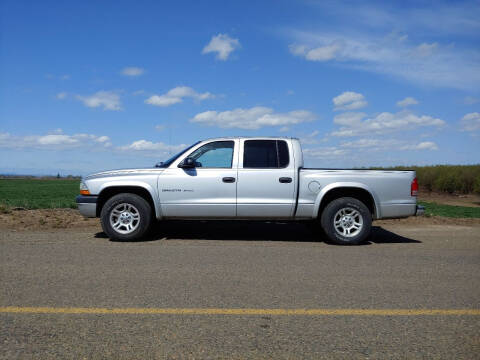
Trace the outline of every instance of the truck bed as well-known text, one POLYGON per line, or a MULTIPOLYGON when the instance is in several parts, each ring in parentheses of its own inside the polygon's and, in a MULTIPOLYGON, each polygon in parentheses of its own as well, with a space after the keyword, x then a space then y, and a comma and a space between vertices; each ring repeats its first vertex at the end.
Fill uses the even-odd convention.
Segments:
POLYGON ((382 218, 405 217, 414 215, 416 211, 416 197, 411 195, 411 184, 416 176, 415 170, 382 170, 360 169, 339 169, 317 168, 299 168, 299 175, 300 184, 299 193, 298 208, 301 214, 303 209, 310 212, 309 208, 313 202, 315 207, 319 205, 314 203, 318 198, 322 198, 323 194, 336 187, 347 188, 358 188, 366 190, 372 196, 376 206, 375 213, 375 218, 382 218))

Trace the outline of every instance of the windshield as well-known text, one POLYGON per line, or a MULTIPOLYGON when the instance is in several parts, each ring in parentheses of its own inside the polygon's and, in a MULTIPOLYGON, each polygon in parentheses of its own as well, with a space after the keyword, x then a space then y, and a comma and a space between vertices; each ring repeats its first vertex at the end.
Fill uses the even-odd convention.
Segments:
POLYGON ((201 142, 199 141, 186 148, 180 152, 173 156, 167 160, 156 165, 156 167, 163 168, 165 168, 169 166, 179 157, 189 150, 201 142))

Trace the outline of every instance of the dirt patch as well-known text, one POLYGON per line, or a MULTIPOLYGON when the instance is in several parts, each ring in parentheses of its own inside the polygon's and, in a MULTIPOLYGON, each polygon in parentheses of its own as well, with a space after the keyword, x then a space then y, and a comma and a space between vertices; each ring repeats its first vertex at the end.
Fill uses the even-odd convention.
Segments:
POLYGON ((373 225, 377 226, 400 225, 413 225, 411 226, 420 225, 459 225, 463 226, 480 225, 480 218, 454 218, 435 216, 427 217, 429 216, 421 216, 417 217, 412 217, 400 219, 376 220, 373 225))
POLYGON ((27 230, 65 228, 81 228, 99 226, 99 219, 91 218, 88 219, 79 214, 78 210, 70 209, 40 209, 38 210, 12 210, 7 213, 0 213, 0 229, 27 230))
POLYGON ((456 194, 440 193, 424 191, 420 191, 418 198, 418 200, 422 201, 433 202, 440 204, 456 206, 476 207, 480 207, 480 195, 470 194, 456 194))
MULTIPOLYGON (((39 210, 13 210, 8 213, 0 213, 0 229, 27 230, 37 230, 58 229, 100 227, 100 222, 98 218, 84 218, 77 210, 71 209, 43 209, 39 210)), ((411 217, 402 219, 379 220, 374 222, 375 226, 392 225, 460 225, 466 226, 473 225, 480 225, 480 218, 457 218, 435 217, 423 217, 411 217)))

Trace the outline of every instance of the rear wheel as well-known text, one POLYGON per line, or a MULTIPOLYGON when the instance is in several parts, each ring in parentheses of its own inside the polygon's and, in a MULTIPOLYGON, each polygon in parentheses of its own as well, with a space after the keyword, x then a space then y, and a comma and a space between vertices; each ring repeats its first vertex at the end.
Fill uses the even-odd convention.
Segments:
POLYGON ((327 205, 321 216, 321 224, 324 231, 329 240, 337 244, 346 245, 354 245, 362 243, 370 234, 372 220, 370 211, 364 203, 354 198, 345 197, 334 200, 327 205))
POLYGON ((152 219, 152 210, 150 204, 143 198, 135 194, 127 193, 121 193, 110 198, 103 207, 101 213, 101 224, 104 231, 112 240, 120 240, 127 241, 138 240, 148 232, 152 219))

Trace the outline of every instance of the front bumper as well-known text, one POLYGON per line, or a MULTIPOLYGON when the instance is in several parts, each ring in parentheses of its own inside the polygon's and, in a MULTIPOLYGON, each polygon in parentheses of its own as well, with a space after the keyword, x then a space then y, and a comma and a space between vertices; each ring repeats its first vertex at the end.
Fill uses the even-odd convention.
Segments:
POLYGON ((416 211, 415 216, 423 216, 425 213, 425 207, 421 205, 417 205, 416 207, 416 211))
POLYGON ((79 211, 83 216, 88 217, 96 217, 96 208, 98 196, 88 195, 90 196, 79 195, 76 197, 76 201, 78 208, 79 211))

